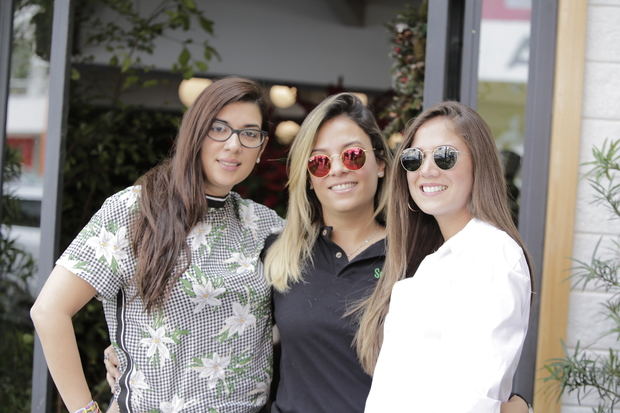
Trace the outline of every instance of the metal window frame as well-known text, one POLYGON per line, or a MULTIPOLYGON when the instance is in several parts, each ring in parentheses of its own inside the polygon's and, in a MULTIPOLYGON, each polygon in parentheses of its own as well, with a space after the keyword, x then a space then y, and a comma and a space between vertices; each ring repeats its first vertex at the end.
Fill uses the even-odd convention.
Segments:
POLYGON ((522 171, 522 180, 521 201, 519 217, 519 230, 529 250, 533 268, 534 292, 531 305, 530 326, 515 379, 515 388, 531 401, 533 400, 540 307, 540 292, 542 281, 543 249, 544 245, 550 154, 550 145, 553 104, 558 7, 559 0, 538 0, 532 2, 530 49, 526 110, 526 125, 522 171))
POLYGON ((461 66, 460 101, 475 109, 477 108, 477 97, 478 89, 480 29, 482 10, 482 0, 470 0, 465 2, 463 25, 463 44, 461 66))
POLYGON ((423 104, 424 108, 430 107, 444 100, 446 86, 446 67, 448 44, 449 0, 435 0, 428 2, 426 49, 425 56, 425 68, 424 91, 423 104))
MULTIPOLYGON (((13 18, 14 0, 0 1, 0 198, 2 197, 4 184, 2 171, 4 170, 5 154, 5 145, 7 133, 8 98, 10 89, 10 84, 9 86, 11 67, 11 50, 13 35, 13 18)), ((3 221, 2 204, 0 201, 0 226, 3 221)))
MULTIPOLYGON (((38 293, 52 269, 58 254, 58 243, 60 223, 60 214, 62 203, 62 169, 64 154, 64 141, 67 123, 70 58, 72 27, 72 9, 73 5, 71 0, 54 0, 50 62, 49 101, 55 103, 48 105, 48 125, 45 158, 44 188, 41 211, 41 234, 36 285, 38 293)), ((51 412, 51 382, 40 341, 36 336, 33 361, 31 413, 51 412)))
MULTIPOLYGON (((546 214, 548 171, 549 162, 555 56, 558 0, 538 0, 532 2, 530 48, 526 109, 526 125, 522 171, 522 183, 519 222, 519 229, 531 256, 535 290, 540 291, 546 214)), ((460 83, 458 100, 473 107, 477 107, 477 97, 480 23, 481 19, 481 0, 467 0, 463 3, 449 0, 433 0, 429 5, 426 53, 426 68, 424 98, 424 107, 427 108, 443 100, 456 98, 448 86, 456 77, 460 83), (457 41, 449 36, 448 28, 452 24, 462 24, 461 52, 449 52, 457 41), (449 64, 450 59, 460 59, 460 72, 449 64), (455 20, 462 12, 462 22, 455 20)), ((535 293, 532 298, 530 325, 513 388, 529 400, 533 400, 538 332, 538 321, 540 309, 539 294, 535 293)))

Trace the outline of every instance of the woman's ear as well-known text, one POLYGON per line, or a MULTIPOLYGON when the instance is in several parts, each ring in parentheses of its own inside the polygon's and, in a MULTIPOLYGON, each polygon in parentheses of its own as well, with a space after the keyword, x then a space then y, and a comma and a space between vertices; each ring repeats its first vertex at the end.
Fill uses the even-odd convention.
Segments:
POLYGON ((377 174, 379 178, 383 178, 385 175, 385 169, 386 165, 385 161, 384 161, 380 159, 377 160, 378 166, 378 174, 377 174))
POLYGON ((265 139, 261 146, 259 151, 257 155, 257 159, 256 161, 257 165, 260 161, 260 158, 266 147, 269 140, 269 137, 265 137, 265 139))

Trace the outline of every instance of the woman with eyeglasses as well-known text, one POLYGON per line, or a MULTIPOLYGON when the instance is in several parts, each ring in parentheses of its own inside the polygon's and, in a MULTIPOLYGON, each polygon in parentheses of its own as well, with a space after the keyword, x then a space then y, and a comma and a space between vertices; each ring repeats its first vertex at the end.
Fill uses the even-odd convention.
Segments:
POLYGON ((523 243, 512 220, 506 197, 506 188, 494 140, 488 126, 476 112, 461 103, 445 102, 423 112, 405 131, 405 139, 397 155, 401 168, 395 170, 389 181, 392 199, 388 207, 387 241, 389 246, 384 272, 373 294, 366 302, 357 339, 357 349, 363 361, 374 368, 373 384, 366 405, 366 412, 458 412, 494 413, 500 411, 501 401, 507 400, 527 329, 531 290, 530 266, 523 243))
POLYGON ((144 175, 137 184, 110 197, 59 259, 32 308, 31 314, 53 378, 63 400, 70 412, 99 412, 98 404, 93 401, 82 369, 71 319, 93 296, 102 301, 110 336, 121 365, 121 373, 114 396, 122 412, 258 412, 265 403, 272 375, 271 290, 261 273, 258 258, 266 237, 282 225, 281 219, 270 209, 240 197, 231 189, 247 177, 259 161, 268 139, 261 127, 266 119, 262 89, 254 82, 237 77, 214 81, 184 114, 171 158, 144 175))

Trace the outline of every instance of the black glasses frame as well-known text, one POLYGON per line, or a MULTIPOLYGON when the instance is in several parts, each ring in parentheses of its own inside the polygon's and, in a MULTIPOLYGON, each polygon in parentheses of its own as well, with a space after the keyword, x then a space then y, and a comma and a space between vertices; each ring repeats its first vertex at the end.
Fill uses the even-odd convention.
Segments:
POLYGON ((237 137, 242 147, 249 148, 257 148, 261 146, 264 142, 265 138, 268 134, 268 132, 263 130, 250 128, 234 129, 229 125, 225 123, 219 122, 214 122, 214 124, 221 125, 230 129, 230 134, 224 139, 219 139, 212 137, 207 131, 207 136, 211 139, 218 142, 224 142, 231 138, 233 134, 237 134, 237 137), (244 143, 241 137, 243 135, 239 134, 244 131, 249 131, 256 132, 260 133, 261 138, 260 143, 254 146, 251 146, 244 143))

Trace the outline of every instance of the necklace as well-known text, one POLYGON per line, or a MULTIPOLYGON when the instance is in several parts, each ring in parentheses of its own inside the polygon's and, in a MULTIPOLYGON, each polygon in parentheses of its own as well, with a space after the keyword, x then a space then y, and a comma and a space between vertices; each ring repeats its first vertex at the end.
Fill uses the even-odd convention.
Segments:
POLYGON ((370 241, 375 239, 376 235, 377 235, 377 231, 375 229, 368 238, 363 241, 362 242, 355 250, 350 253, 346 253, 348 259, 350 260, 356 256, 359 252, 369 245, 370 241))

